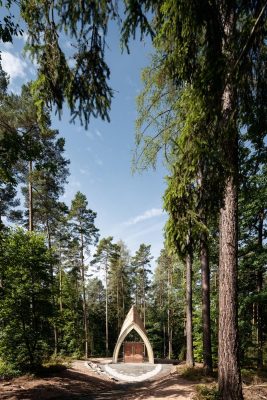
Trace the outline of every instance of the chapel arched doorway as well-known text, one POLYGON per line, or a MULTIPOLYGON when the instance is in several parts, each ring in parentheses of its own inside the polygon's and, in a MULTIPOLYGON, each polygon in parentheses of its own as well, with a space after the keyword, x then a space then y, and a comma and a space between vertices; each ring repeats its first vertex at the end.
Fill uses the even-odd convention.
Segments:
POLYGON ((127 315, 121 329, 114 351, 113 356, 113 363, 117 363, 120 349, 125 339, 133 330, 139 335, 143 342, 125 342, 124 347, 124 362, 143 362, 143 358, 142 353, 144 353, 141 346, 145 346, 147 353, 149 363, 154 363, 154 359, 153 350, 148 338, 145 328, 141 319, 137 311, 135 306, 133 305, 127 315), (125 354, 126 349, 128 354, 125 354), (129 361, 132 359, 134 361, 129 361))

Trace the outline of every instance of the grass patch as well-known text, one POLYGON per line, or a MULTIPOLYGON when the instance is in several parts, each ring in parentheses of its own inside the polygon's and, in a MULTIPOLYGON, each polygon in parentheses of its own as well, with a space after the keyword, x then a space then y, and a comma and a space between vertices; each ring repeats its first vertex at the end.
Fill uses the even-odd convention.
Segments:
POLYGON ((194 382, 196 381, 211 382, 214 380, 215 376, 214 374, 210 375, 207 375, 202 367, 183 367, 182 369, 178 369, 178 372, 180 376, 186 379, 194 382))
POLYGON ((210 387, 203 385, 198 385, 196 388, 196 394, 194 398, 194 400, 219 400, 219 395, 218 391, 217 386, 210 386, 210 387))
POLYGON ((61 355, 57 356, 52 356, 47 360, 40 366, 38 368, 34 373, 38 376, 50 376, 61 372, 65 370, 69 367, 70 367, 71 363, 74 360, 70 357, 59 356, 61 355))

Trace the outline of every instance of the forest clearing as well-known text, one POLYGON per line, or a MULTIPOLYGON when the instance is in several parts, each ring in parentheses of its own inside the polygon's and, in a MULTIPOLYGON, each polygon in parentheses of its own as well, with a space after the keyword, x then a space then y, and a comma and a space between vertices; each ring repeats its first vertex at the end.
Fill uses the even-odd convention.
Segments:
MULTIPOLYGON (((185 400, 189 399, 194 400, 201 400, 205 398, 199 396, 197 388, 204 384, 208 387, 213 387, 215 382, 213 379, 209 378, 200 379, 199 376, 189 380, 180 375, 185 369, 185 365, 173 366, 170 372, 166 375, 155 378, 153 380, 140 383, 130 383, 115 382, 107 377, 100 376, 85 366, 85 361, 74 361, 71 366, 61 371, 49 373, 44 378, 38 377, 24 376, 5 382, 0 382, 0 398, 4 400, 62 400, 66 399, 73 400, 116 400, 121 398, 127 400, 161 400, 168 399, 185 400)), ((267 398, 267 377, 254 382, 249 381, 243 384, 244 396, 244 400, 259 400, 267 398)), ((201 368, 200 363, 196 368, 201 368)))

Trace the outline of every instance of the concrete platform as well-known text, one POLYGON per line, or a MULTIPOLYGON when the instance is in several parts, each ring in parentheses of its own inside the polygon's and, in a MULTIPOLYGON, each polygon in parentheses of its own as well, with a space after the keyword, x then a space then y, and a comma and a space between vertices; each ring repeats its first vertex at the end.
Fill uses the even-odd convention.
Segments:
POLYGON ((170 372, 172 365, 153 364, 145 363, 140 364, 134 363, 135 364, 127 363, 117 363, 115 364, 107 364, 102 366, 105 372, 109 374, 112 377, 120 381, 129 382, 141 382, 150 379, 163 372, 170 372))

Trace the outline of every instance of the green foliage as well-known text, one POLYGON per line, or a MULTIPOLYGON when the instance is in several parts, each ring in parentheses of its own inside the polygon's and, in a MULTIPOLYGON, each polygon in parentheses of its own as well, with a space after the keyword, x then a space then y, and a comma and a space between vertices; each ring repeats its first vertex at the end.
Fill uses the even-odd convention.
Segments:
POLYGON ((105 334, 104 336, 105 328, 105 289, 101 280, 97 278, 91 278, 88 282, 86 287, 89 315, 90 335, 90 339, 91 355, 104 356, 105 354, 105 334))
POLYGON ((110 331, 110 337, 111 349, 115 346, 119 333, 127 313, 132 303, 131 294, 132 296, 134 288, 132 285, 132 279, 130 262, 131 260, 130 254, 128 249, 123 241, 119 241, 115 246, 115 250, 112 256, 108 278, 108 296, 110 315, 110 325, 112 329, 110 331))
POLYGON ((197 393, 194 398, 194 400, 218 400, 220 399, 218 390, 216 386, 210 387, 211 386, 198 385, 196 388, 197 393))
POLYGON ((150 262, 153 258, 150 253, 151 249, 151 245, 141 244, 134 257, 132 257, 131 265, 132 265, 133 276, 134 296, 135 304, 137 308, 142 314, 143 319, 145 322, 146 304, 146 300, 148 293, 150 281, 149 278, 149 274, 151 273, 150 268, 150 262))
POLYGON ((6 15, 2 14, 3 18, 0 22, 0 40, 5 43, 6 42, 13 42, 13 37, 15 36, 19 36, 23 34, 23 30, 20 27, 14 20, 15 19, 13 14, 12 14, 10 9, 13 2, 15 1, 11 0, 2 0, 4 1, 0 1, 0 6, 2 11, 6 15))
POLYGON ((12 364, 7 362, 1 358, 0 359, 0 378, 3 379, 8 379, 19 376, 21 373, 21 371, 12 364))
POLYGON ((84 242, 80 244, 88 248, 88 246, 96 244, 99 237, 98 230, 95 226, 94 223, 97 213, 88 208, 88 202, 85 195, 80 192, 77 192, 72 202, 70 211, 69 216, 71 222, 72 230, 73 237, 77 238, 79 240, 83 237, 84 242))
POLYGON ((38 2, 25 0, 20 3, 21 14, 28 27, 28 39, 25 49, 38 64, 38 76, 32 87, 32 91, 38 111, 39 120, 43 123, 43 110, 45 106, 55 105, 60 114, 65 100, 70 108, 72 120, 78 118, 87 126, 91 116, 109 120, 109 112, 112 95, 112 91, 108 84, 110 72, 105 60, 105 40, 109 20, 118 16, 115 2, 106 1, 108 0, 77 3, 70 1, 57 1, 57 3, 38 2), (65 41, 70 41, 73 50, 69 60, 63 50, 60 35, 64 37, 65 41))
POLYGON ((50 351, 50 337, 51 331, 50 320, 52 317, 52 311, 49 267, 51 254, 47 251, 43 237, 37 234, 28 232, 19 229, 6 234, 2 239, 3 242, 2 247, 4 253, 1 258, 1 273, 2 289, 0 303, 0 316, 1 324, 0 345, 2 358, 16 369, 24 370, 36 368, 50 351))
POLYGON ((157 261, 156 268, 154 272, 149 299, 149 314, 147 329, 155 354, 161 358, 175 358, 184 359, 179 355, 184 345, 184 290, 183 265, 174 256, 170 254, 163 248, 157 261))

